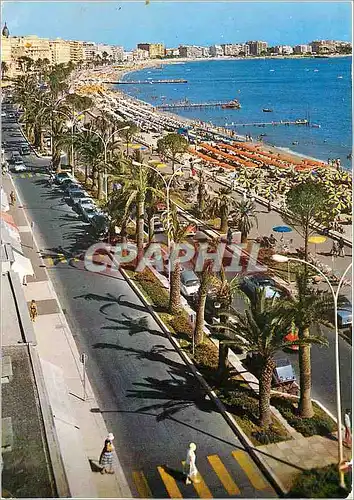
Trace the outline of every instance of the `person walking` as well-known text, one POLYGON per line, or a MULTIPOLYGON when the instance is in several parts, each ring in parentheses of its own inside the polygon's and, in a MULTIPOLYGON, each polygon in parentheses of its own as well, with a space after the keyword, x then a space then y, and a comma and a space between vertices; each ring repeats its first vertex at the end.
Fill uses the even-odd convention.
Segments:
POLYGON ((13 207, 15 205, 16 201, 16 196, 14 191, 12 190, 10 194, 10 203, 13 207))
POLYGON ((36 322, 35 321, 38 315, 38 311, 36 303, 34 299, 32 299, 31 303, 29 308, 30 318, 32 322, 36 322))
POLYGON ((344 241, 342 237, 341 237, 338 242, 338 253, 340 257, 345 257, 344 241))
POLYGON ((194 443, 190 443, 189 448, 187 454, 185 465, 186 469, 186 484, 190 484, 193 482, 197 483, 200 481, 197 479, 198 471, 196 467, 196 456, 195 452, 196 448, 196 444, 194 443))
POLYGON ((332 246, 331 255, 334 257, 338 257, 338 244, 334 239, 332 246))
POLYGON ((352 443, 351 424, 351 411, 350 409, 346 409, 344 419, 345 430, 345 434, 344 443, 349 447, 351 447, 352 443))
POLYGON ((104 446, 101 453, 99 461, 100 466, 102 467, 101 474, 109 473, 110 474, 114 474, 113 465, 113 458, 114 444, 113 446, 114 435, 110 432, 105 440, 104 446))

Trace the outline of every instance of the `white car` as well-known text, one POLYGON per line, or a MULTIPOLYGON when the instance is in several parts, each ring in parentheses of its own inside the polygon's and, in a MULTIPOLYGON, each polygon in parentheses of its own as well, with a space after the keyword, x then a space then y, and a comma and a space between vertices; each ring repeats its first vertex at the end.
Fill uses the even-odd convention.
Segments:
POLYGON ((180 286, 181 292, 184 296, 189 297, 190 297, 194 295, 199 292, 198 291, 200 287, 200 281, 197 275, 191 270, 183 270, 181 273, 181 282, 180 286))
POLYGON ((97 210, 94 206, 86 206, 82 208, 82 213, 83 217, 86 222, 90 222, 99 214, 97 210))
POLYGON ((93 201, 92 198, 88 197, 84 197, 86 198, 81 198, 74 202, 80 212, 82 212, 82 210, 83 208, 92 207, 96 208, 96 206, 93 201))
POLYGON ((13 170, 16 172, 23 172, 27 170, 27 168, 22 159, 18 159, 20 160, 16 160, 13 166, 13 170))

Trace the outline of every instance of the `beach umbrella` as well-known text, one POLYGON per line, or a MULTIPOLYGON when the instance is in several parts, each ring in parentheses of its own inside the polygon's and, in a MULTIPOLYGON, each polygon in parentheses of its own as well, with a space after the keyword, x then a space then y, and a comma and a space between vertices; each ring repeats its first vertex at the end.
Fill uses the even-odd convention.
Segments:
POLYGON ((319 244, 324 243, 327 239, 325 236, 321 235, 313 235, 308 238, 308 242, 311 243, 315 244, 315 256, 317 253, 317 244, 319 244))
POLYGON ((281 235, 281 241, 283 241, 285 232, 286 233, 288 233, 292 232, 292 228, 288 227, 290 226, 276 226, 272 228, 274 232, 282 234, 281 235))

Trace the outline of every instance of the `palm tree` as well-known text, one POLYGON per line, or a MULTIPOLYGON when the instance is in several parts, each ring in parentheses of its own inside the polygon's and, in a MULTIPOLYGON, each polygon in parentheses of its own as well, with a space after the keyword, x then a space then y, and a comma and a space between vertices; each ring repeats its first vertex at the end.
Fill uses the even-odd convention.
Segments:
POLYGON ((177 133, 170 133, 165 136, 157 141, 157 145, 159 153, 165 156, 170 156, 172 160, 172 168, 173 174, 175 171, 175 164, 178 159, 182 157, 184 153, 188 151, 189 144, 186 138, 181 135, 177 133))
POLYGON ((219 229, 221 233, 226 233, 228 229, 228 219, 231 208, 236 206, 235 200, 232 196, 232 191, 228 188, 221 188, 215 195, 211 200, 208 210, 211 217, 220 217, 220 229, 219 229))
POLYGON ((89 171, 88 172, 90 166, 91 170, 92 187, 95 187, 97 178, 97 196, 100 200, 102 197, 102 174, 104 167, 103 159, 104 153, 104 149, 102 141, 95 134, 85 130, 74 135, 74 146, 79 156, 85 165, 85 182, 87 182, 89 171))
MULTIPOLYGON (((318 293, 309 289, 307 273, 298 273, 296 276, 296 284, 297 292, 295 297, 282 302, 282 314, 290 320, 294 322, 298 330, 299 341, 308 343, 300 344, 299 353, 300 388, 299 415, 303 418, 310 418, 314 415, 311 397, 311 346, 307 341, 310 337, 310 328, 318 324, 329 325, 329 321, 325 319, 333 306, 333 298, 328 294, 318 293)), ((326 344, 326 340, 323 340, 322 344, 326 344)))
POLYGON ((119 134, 125 139, 126 143, 126 154, 128 157, 129 151, 129 144, 134 136, 135 135, 139 132, 139 128, 138 127, 134 122, 130 121, 127 121, 122 123, 122 127, 120 128, 129 127, 129 128, 120 131, 119 134))
POLYGON ((243 199, 235 203, 235 209, 231 214, 234 218, 234 220, 238 229, 241 233, 241 240, 243 243, 247 242, 247 237, 253 226, 253 222, 255 222, 258 228, 258 223, 257 218, 255 214, 255 207, 254 203, 250 200, 243 200, 243 199))
POLYGON ((5 77, 9 70, 9 66, 5 61, 1 61, 1 72, 2 78, 6 78, 5 77))
POLYGON ((170 253, 169 257, 170 261, 169 265, 171 270, 169 278, 170 278, 170 288, 169 311, 172 315, 176 313, 181 309, 181 298, 180 285, 181 267, 176 254, 176 246, 185 240, 189 231, 189 224, 182 224, 178 218, 176 209, 174 205, 169 214, 169 218, 166 222, 170 240, 170 253))
POLYGON ((311 337, 309 336, 301 341, 288 341, 284 340, 285 333, 288 332, 291 326, 291 320, 282 313, 276 298, 270 301, 266 298, 265 291, 258 291, 255 302, 250 304, 248 309, 243 313, 237 312, 229 317, 229 321, 226 327, 224 325, 226 340, 231 338, 231 342, 239 348, 248 353, 255 354, 259 361, 260 374, 259 377, 259 425, 262 427, 268 427, 271 422, 270 401, 270 397, 272 378, 276 364, 273 356, 281 349, 302 343, 303 345, 313 343, 323 343, 322 337, 311 337))
POLYGON ((195 345, 202 343, 204 339, 205 309, 206 300, 208 292, 212 284, 214 274, 212 269, 213 265, 210 261, 206 263, 200 275, 200 285, 198 293, 195 328, 193 333, 195 345))

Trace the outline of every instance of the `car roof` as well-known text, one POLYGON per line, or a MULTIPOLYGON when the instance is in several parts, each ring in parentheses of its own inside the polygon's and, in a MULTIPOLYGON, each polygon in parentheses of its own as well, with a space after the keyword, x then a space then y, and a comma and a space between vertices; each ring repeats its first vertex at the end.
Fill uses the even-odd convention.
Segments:
POLYGON ((190 270, 186 269, 188 270, 183 270, 181 273, 181 278, 183 278, 183 281, 196 280, 200 281, 198 277, 193 270, 190 270))

